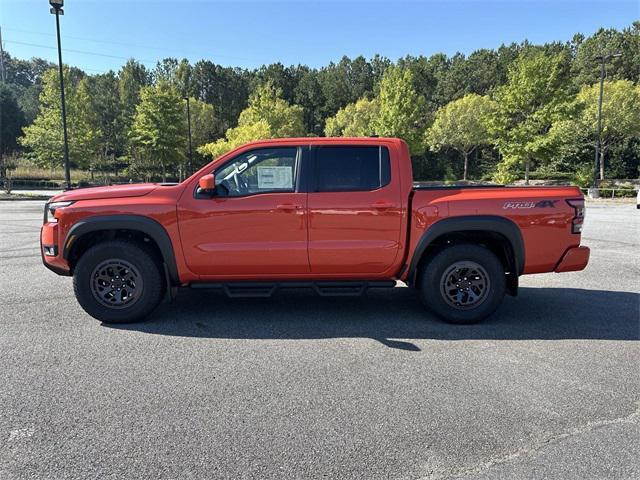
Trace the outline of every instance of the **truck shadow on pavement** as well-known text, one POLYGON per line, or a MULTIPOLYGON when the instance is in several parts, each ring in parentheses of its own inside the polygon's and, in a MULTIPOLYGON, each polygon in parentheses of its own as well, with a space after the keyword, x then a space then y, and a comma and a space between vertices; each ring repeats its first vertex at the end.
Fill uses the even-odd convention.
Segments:
POLYGON ((563 340, 568 339, 636 341, 640 339, 640 295, 636 293, 566 288, 521 288, 517 298, 505 297, 504 303, 492 317, 477 325, 462 326, 446 324, 425 310, 414 292, 406 287, 371 292, 365 298, 321 297, 306 291, 281 291, 271 298, 229 298, 214 291, 183 290, 172 304, 162 304, 147 322, 133 324, 103 325, 107 327, 170 336, 241 339, 313 339, 336 338, 372 338, 391 348, 412 351, 422 350, 410 340, 563 340))

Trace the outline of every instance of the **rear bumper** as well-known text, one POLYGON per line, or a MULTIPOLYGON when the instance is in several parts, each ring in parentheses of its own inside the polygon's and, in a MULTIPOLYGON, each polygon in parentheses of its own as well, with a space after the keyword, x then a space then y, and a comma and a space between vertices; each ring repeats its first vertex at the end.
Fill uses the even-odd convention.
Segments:
POLYGON ((578 247, 574 247, 567 250, 554 270, 557 273, 583 270, 587 266, 590 255, 590 249, 585 246, 580 246, 578 247))

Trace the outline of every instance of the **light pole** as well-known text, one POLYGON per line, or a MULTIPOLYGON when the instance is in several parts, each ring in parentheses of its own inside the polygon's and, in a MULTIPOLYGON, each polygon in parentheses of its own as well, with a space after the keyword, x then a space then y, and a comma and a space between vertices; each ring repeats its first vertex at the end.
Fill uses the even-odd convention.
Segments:
POLYGON ((182 97, 186 100, 187 110, 188 132, 189 159, 188 167, 187 171, 187 175, 190 175, 192 172, 192 160, 193 162, 192 153, 192 137, 191 132, 190 109, 190 103, 189 96, 185 96, 187 97, 182 97))
POLYGON ((599 160, 600 162, 600 166, 601 176, 603 176, 604 167, 603 160, 605 159, 600 158, 601 144, 602 117, 603 90, 605 74, 605 64, 610 58, 621 57, 622 53, 613 53, 596 57, 596 60, 600 60, 600 81, 598 107, 597 126, 597 132, 595 152, 592 189, 593 191, 592 196, 599 196, 598 187, 598 172, 599 160))
POLYGON ((51 6, 50 13, 55 14, 56 20, 57 44, 58 54, 59 72, 61 99, 61 107, 63 128, 64 148, 64 161, 65 189, 67 190, 71 189, 69 158, 68 140, 66 116, 66 110, 64 88, 63 69, 61 49, 60 29, 59 20, 59 15, 64 15, 63 6, 64 0, 48 0, 51 6))

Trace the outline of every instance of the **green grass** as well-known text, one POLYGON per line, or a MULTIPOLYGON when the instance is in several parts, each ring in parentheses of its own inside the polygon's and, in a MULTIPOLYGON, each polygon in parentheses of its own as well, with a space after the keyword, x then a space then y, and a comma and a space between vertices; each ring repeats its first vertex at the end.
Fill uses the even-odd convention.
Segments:
MULTIPOLYGON (((44 169, 36 166, 21 165, 11 172, 11 177, 14 179, 34 180, 59 181, 64 181, 64 170, 61 168, 52 170, 48 169, 44 169)), ((91 177, 90 172, 81 170, 73 169, 71 172, 71 178, 72 182, 86 181, 90 181, 91 177)), ((101 175, 96 175, 96 179, 104 176, 100 174, 101 175)))

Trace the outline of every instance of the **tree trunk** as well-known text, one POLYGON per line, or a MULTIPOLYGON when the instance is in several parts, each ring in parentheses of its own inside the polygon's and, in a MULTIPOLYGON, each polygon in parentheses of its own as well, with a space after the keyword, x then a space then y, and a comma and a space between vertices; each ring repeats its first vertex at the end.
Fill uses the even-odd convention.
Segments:
POLYGON ((525 185, 529 185, 529 178, 530 164, 530 160, 526 160, 525 163, 525 185))
POLYGON ((600 180, 604 180, 605 176, 605 170, 604 166, 605 158, 606 146, 601 145, 600 152, 599 164, 600 172, 600 180))
POLYGON ((468 161, 469 153, 465 152, 463 153, 464 157, 464 164, 463 179, 465 182, 468 178, 468 161))
POLYGON ((166 183, 166 169, 164 163, 162 163, 162 175, 163 183, 166 183))

